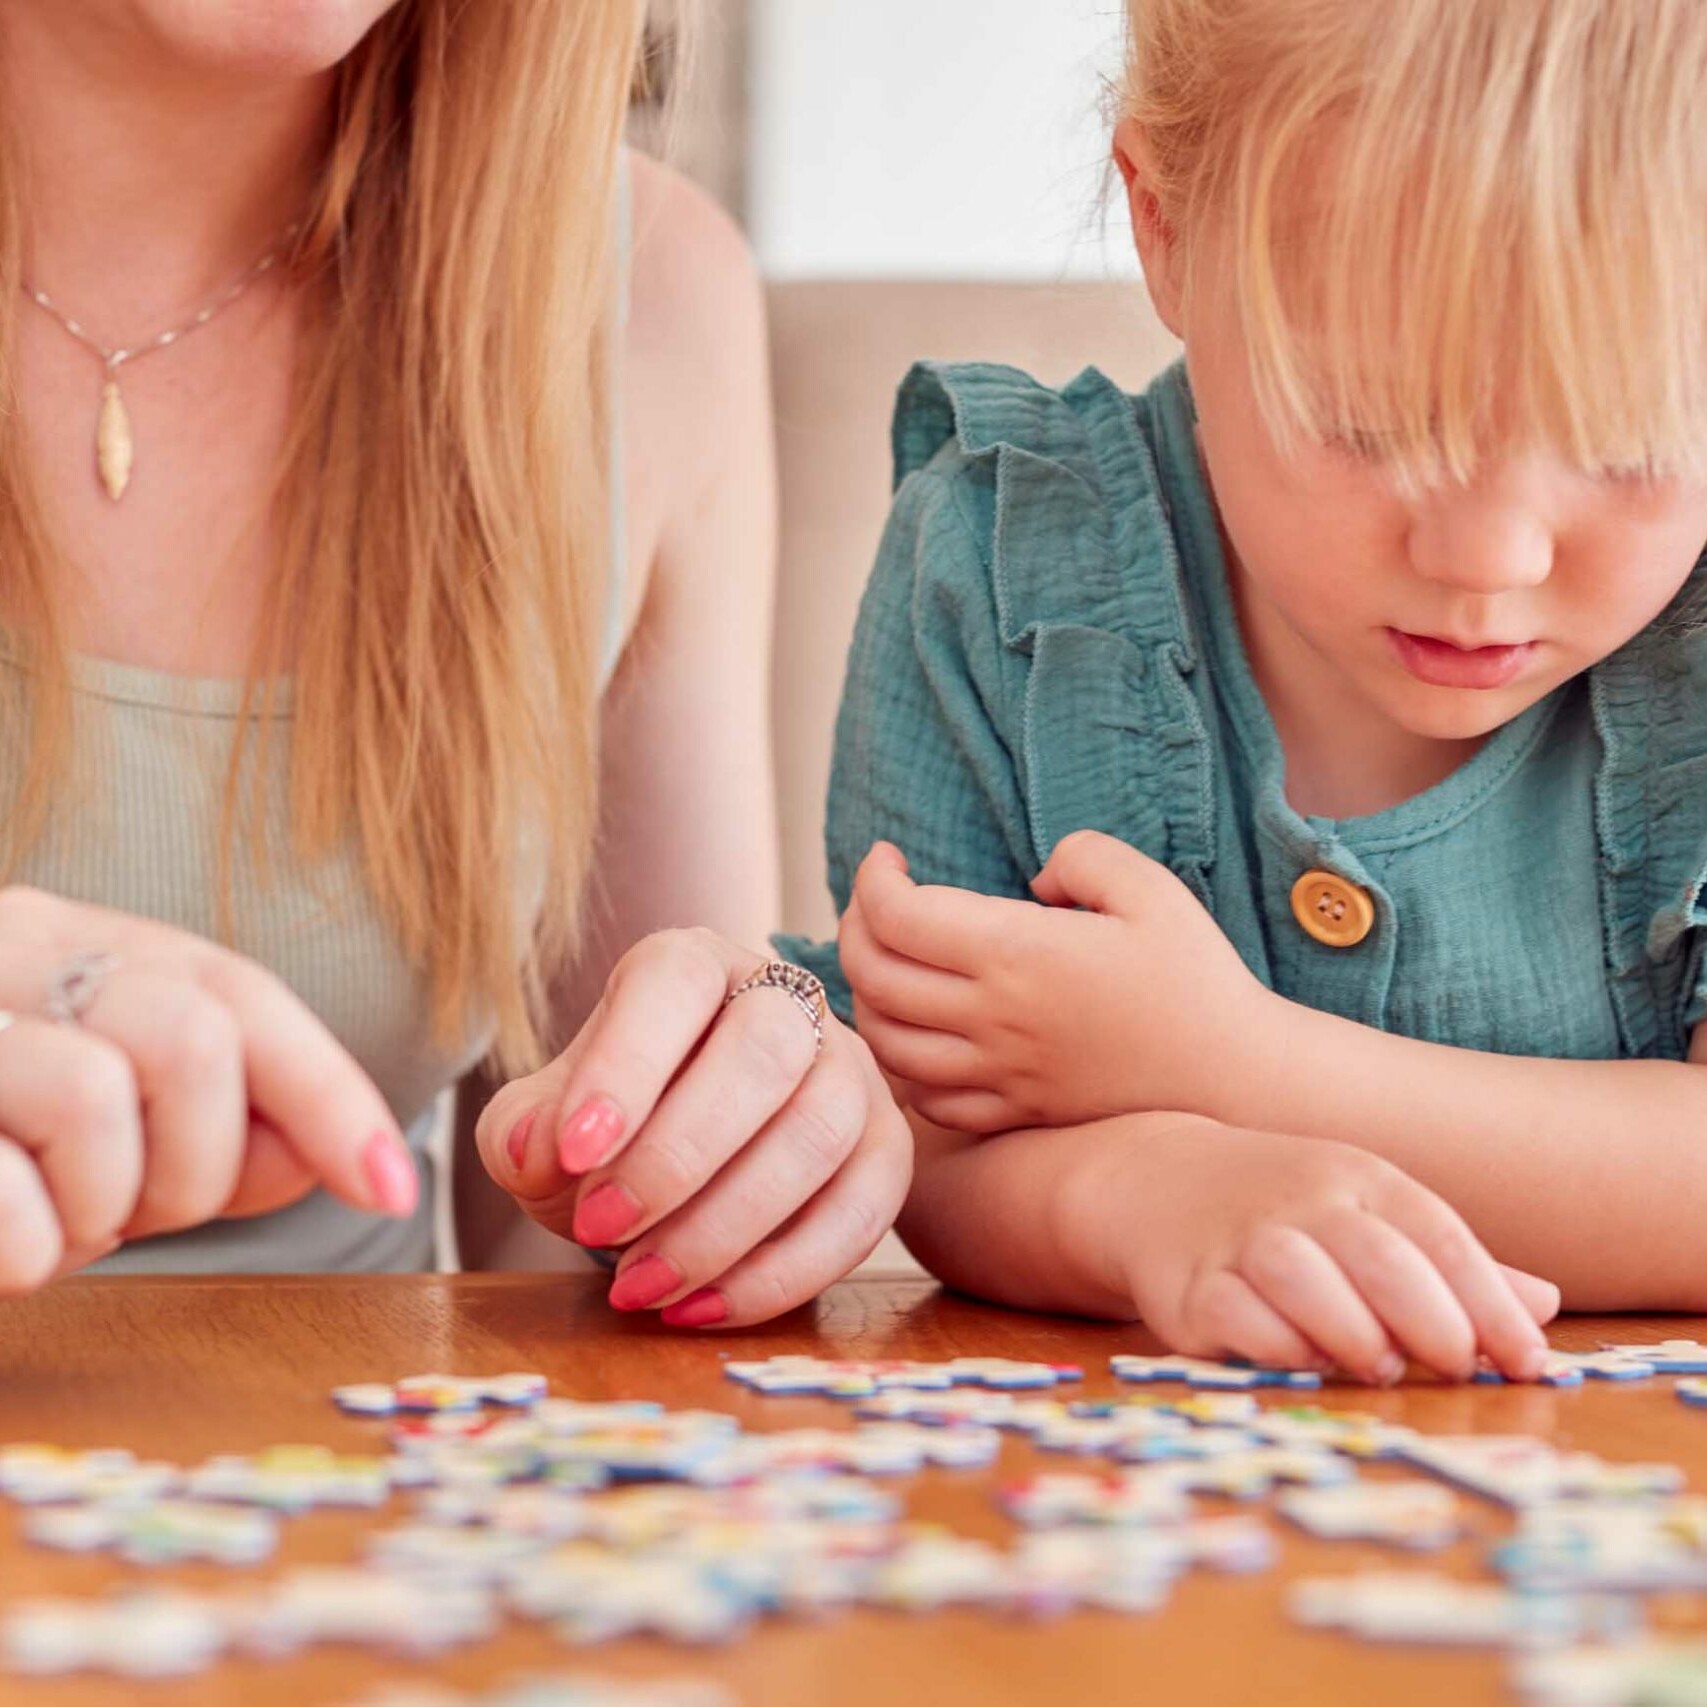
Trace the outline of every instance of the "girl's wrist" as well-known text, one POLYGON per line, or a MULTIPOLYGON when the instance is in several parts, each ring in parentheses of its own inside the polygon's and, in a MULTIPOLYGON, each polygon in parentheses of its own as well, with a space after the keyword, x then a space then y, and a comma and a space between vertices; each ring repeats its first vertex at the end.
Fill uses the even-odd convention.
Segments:
MULTIPOLYGON (((1137 1314, 1134 1256, 1146 1243, 1146 1221, 1153 1212, 1167 1213, 1166 1177, 1175 1152, 1208 1139, 1219 1123, 1196 1114, 1167 1111, 1119 1116, 1074 1130, 1077 1154, 1058 1172, 1048 1208, 1053 1220, 1053 1243, 1106 1298, 1109 1314, 1137 1314)), ((1052 1142, 1069 1135, 1051 1134, 1052 1142)))
POLYGON ((1227 1041, 1225 1057, 1214 1064, 1216 1070, 1201 1077, 1206 1093, 1201 1112, 1227 1125, 1266 1130, 1294 1130, 1292 1086, 1322 1058, 1315 1035, 1324 1016, 1261 985, 1239 1015, 1235 1034, 1227 1041))

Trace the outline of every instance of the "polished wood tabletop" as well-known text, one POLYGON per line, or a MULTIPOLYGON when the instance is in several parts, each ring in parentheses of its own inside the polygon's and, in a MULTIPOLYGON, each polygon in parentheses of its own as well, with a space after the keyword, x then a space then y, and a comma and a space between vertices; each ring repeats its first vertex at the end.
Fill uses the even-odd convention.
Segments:
MULTIPOLYGON (((381 1425, 338 1415, 327 1399, 332 1385, 435 1371, 471 1374, 540 1370, 560 1394, 728 1409, 754 1428, 819 1425, 848 1416, 835 1400, 754 1396, 722 1377, 722 1358, 790 1352, 932 1359, 981 1354, 1083 1364, 1085 1395, 1114 1393, 1107 1355, 1156 1348, 1141 1330, 987 1309, 914 1280, 849 1280, 812 1307, 759 1330, 720 1336, 684 1334, 607 1310, 598 1278, 529 1276, 73 1279, 32 1298, 0 1303, 0 1440, 128 1449, 181 1462, 299 1441, 362 1451, 382 1435, 381 1425)), ((340 1707, 381 1681, 431 1678, 471 1690, 539 1670, 639 1678, 700 1677, 723 1682, 741 1703, 841 1707, 1124 1701, 1287 1704, 1488 1702, 1509 1699, 1502 1662, 1490 1655, 1383 1649, 1291 1626, 1281 1606, 1289 1578, 1407 1561, 1381 1547, 1313 1542, 1280 1526, 1280 1567, 1248 1579, 1192 1575, 1162 1612, 1132 1617, 1085 1613, 1038 1625, 965 1610, 932 1615, 860 1612, 813 1624, 768 1621, 726 1648, 692 1649, 639 1641, 570 1650, 533 1625, 511 1624, 497 1640, 424 1664, 330 1646, 281 1662, 231 1661, 195 1678, 148 1684, 90 1678, 0 1679, 5 1707, 154 1701, 340 1707)), ((1577 1390, 1410 1385, 1385 1393, 1330 1388, 1323 1397, 1434 1432, 1521 1432, 1622 1460, 1671 1460, 1707 1490, 1707 1412, 1685 1407, 1664 1379, 1627 1388, 1594 1383, 1577 1390)), ((190 1566, 152 1571, 25 1546, 13 1510, 0 1508, 0 1604, 33 1593, 88 1593, 116 1581, 223 1586, 297 1562, 348 1562, 375 1517, 317 1512, 288 1522, 277 1563, 242 1572, 190 1566)), ((1013 1441, 991 1472, 930 1472, 906 1483, 910 1513, 992 1540, 1010 1531, 990 1496, 996 1479, 1065 1462, 1013 1441)), ((1586 1350, 1603 1340, 1706 1336, 1704 1322, 1677 1318, 1576 1319, 1552 1329, 1556 1346, 1586 1350)), ((1437 1557, 1446 1568, 1470 1574, 1507 1521, 1471 1500, 1475 1538, 1437 1557)), ((1707 1601, 1684 1596, 1659 1608, 1665 1623, 1707 1628, 1707 1601)))

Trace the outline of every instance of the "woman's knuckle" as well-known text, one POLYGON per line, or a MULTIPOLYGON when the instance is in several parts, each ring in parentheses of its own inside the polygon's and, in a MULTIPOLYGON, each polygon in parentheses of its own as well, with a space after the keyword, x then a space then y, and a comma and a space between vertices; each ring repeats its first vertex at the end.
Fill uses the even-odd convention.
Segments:
POLYGON ((748 1011, 743 1017, 740 1038, 741 1050, 754 1074, 761 1079, 780 1079, 788 1083, 798 1082, 812 1062, 814 1050, 814 1034, 791 998, 766 996, 765 1000, 748 999, 748 1011))
POLYGON ((84 1135, 118 1124, 127 1124, 135 1118, 138 1106, 136 1076, 128 1057, 115 1047, 91 1040, 75 1062, 67 1061, 54 1084, 50 1098, 56 1119, 64 1129, 84 1135))

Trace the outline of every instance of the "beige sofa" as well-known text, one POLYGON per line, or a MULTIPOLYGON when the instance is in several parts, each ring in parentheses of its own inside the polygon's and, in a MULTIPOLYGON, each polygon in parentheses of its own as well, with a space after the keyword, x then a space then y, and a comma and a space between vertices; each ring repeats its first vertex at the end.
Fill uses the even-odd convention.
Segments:
POLYGON ((780 450, 782 543, 773 704, 783 847, 784 917, 788 929, 830 934, 836 921, 825 887, 821 832, 835 712, 857 606, 887 509, 890 487, 888 419, 897 383, 916 359, 1004 361, 1058 384, 1092 363, 1135 390, 1174 356, 1177 346, 1155 318, 1139 282, 1042 286, 899 282, 817 283, 776 283, 769 292, 774 383, 780 450))

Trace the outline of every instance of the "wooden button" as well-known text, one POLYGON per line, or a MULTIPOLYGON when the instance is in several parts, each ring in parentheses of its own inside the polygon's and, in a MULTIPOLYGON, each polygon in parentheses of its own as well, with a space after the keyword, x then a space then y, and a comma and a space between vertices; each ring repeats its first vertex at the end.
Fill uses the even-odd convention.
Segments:
POLYGON ((1375 911, 1370 895, 1361 887, 1333 873, 1321 870, 1310 870, 1298 879, 1291 892, 1291 904, 1297 922, 1315 940, 1333 948, 1349 948, 1363 941, 1374 927, 1375 911))

